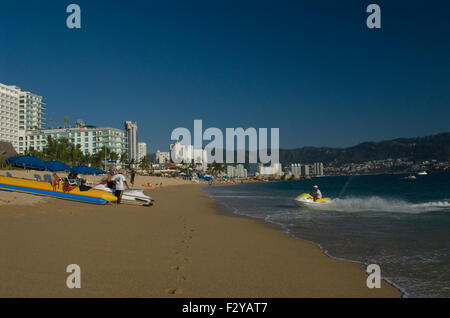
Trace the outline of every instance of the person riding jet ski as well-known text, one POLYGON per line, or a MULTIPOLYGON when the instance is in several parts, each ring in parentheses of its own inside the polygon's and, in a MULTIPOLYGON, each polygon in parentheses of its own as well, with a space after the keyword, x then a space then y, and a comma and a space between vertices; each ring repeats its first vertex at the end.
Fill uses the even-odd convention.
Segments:
POLYGON ((317 185, 316 184, 313 188, 313 192, 310 193, 310 194, 313 198, 314 201, 318 201, 317 200, 322 198, 322 194, 317 185))

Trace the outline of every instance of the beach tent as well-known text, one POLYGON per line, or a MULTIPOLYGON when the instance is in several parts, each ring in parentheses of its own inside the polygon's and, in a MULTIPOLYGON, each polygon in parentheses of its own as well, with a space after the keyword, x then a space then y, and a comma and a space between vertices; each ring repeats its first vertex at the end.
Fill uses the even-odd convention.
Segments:
POLYGON ((101 169, 93 169, 95 170, 95 174, 99 175, 102 174, 106 174, 106 171, 105 171, 101 169))
POLYGON ((17 156, 7 159, 6 163, 13 166, 18 167, 20 167, 26 169, 36 170, 40 170, 42 171, 46 169, 45 163, 38 158, 32 156, 26 155, 24 156, 17 156))
POLYGON ((44 162, 45 165, 47 170, 49 171, 56 172, 62 171, 66 171, 70 170, 70 166, 69 166, 63 162, 59 161, 48 161, 44 162))
POLYGON ((204 176, 200 173, 197 173, 198 178, 202 179, 206 181, 212 181, 213 179, 213 178, 208 176, 204 176))
POLYGON ((83 174, 87 175, 98 174, 96 171, 98 170, 96 169, 94 169, 87 166, 81 165, 77 166, 75 166, 70 170, 72 173, 83 174))

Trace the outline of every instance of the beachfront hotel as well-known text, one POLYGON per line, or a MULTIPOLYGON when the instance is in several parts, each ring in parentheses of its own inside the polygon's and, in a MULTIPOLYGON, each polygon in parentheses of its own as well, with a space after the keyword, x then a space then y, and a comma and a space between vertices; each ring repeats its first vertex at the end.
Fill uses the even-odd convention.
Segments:
POLYGON ((162 164, 169 163, 170 161, 170 152, 162 152, 159 150, 158 149, 156 153, 156 157, 155 159, 156 163, 162 164))
POLYGON ((301 166, 303 166, 299 163, 294 163, 296 164, 291 164, 290 169, 290 173, 293 175, 301 176, 301 166))
POLYGON ((0 83, 0 141, 10 142, 16 151, 20 153, 20 139, 24 140, 24 137, 28 131, 42 129, 44 122, 44 109, 43 97, 20 88, 20 87, 13 85, 7 85, 0 83))
POLYGON ((317 176, 323 176, 324 174, 324 167, 323 163, 319 162, 317 162, 312 165, 312 175, 317 176))
POLYGON ((130 121, 126 121, 125 124, 125 129, 127 141, 128 156, 128 160, 132 161, 133 159, 136 163, 138 160, 138 146, 137 135, 138 127, 136 122, 130 121))
POLYGON ((178 163, 183 163, 188 164, 193 161, 195 164, 200 165, 202 170, 206 170, 208 161, 207 152, 205 149, 198 149, 191 145, 185 145, 177 141, 175 143, 170 145, 169 150, 170 148, 170 155, 173 162, 178 161, 178 163))
POLYGON ((239 164, 235 166, 228 165, 230 166, 227 166, 227 175, 229 178, 233 178, 244 179, 248 177, 248 172, 245 168, 243 164, 239 164))
POLYGON ((258 174, 261 176, 282 176, 283 174, 282 169, 282 165, 279 163, 274 163, 273 165, 269 166, 264 166, 264 165, 260 163, 258 169, 258 174))
POLYGON ((99 128, 91 126, 82 127, 64 128, 27 131, 24 136, 19 136, 19 143, 18 152, 23 153, 28 149, 33 149, 41 152, 46 146, 49 135, 54 140, 62 138, 68 139, 72 143, 80 146, 80 150, 85 154, 95 155, 96 154, 103 149, 107 148, 112 152, 119 154, 126 153, 127 149, 126 137, 124 131, 119 129, 108 127, 103 127, 99 128))
POLYGON ((147 144, 144 142, 138 142, 138 161, 140 162, 143 158, 147 156, 147 144))

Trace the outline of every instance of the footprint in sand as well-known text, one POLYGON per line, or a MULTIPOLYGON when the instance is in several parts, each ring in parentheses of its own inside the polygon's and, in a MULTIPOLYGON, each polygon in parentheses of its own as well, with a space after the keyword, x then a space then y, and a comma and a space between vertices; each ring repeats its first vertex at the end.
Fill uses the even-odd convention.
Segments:
POLYGON ((178 265, 175 265, 171 267, 172 270, 177 271, 182 271, 183 269, 183 267, 178 265))
POLYGON ((172 295, 182 294, 182 290, 178 288, 168 288, 167 290, 166 288, 166 293, 172 295))
POLYGON ((187 277, 185 276, 180 276, 182 277, 177 278, 182 281, 186 281, 187 279, 187 277))

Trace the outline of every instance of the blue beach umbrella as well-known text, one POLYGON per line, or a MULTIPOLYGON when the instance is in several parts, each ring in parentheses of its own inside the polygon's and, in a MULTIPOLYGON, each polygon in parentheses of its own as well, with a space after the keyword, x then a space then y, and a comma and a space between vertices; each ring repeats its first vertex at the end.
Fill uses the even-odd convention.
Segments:
POLYGON ((17 156, 7 159, 6 163, 13 166, 27 169, 36 170, 45 170, 46 168, 45 163, 38 158, 37 158, 33 156, 26 155, 24 156, 17 156))
POLYGON ((213 178, 208 176, 204 176, 200 173, 197 173, 197 176, 201 179, 205 180, 206 181, 212 181, 213 179, 213 178))
POLYGON ((70 170, 72 173, 83 174, 88 175, 97 174, 96 171, 98 169, 94 169, 90 167, 82 165, 78 165, 80 166, 75 166, 70 170))
POLYGON ((46 161, 45 163, 46 169, 53 172, 66 171, 70 170, 70 166, 69 166, 63 162, 59 161, 46 161))

